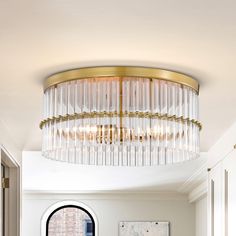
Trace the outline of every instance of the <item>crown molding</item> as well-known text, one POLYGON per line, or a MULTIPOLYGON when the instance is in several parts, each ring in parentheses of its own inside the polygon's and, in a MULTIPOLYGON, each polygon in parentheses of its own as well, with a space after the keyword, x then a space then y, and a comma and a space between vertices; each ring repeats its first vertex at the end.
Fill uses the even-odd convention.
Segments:
POLYGON ((190 203, 193 203, 207 196, 208 187, 207 180, 205 181, 198 186, 193 190, 190 193, 188 197, 190 203))
POLYGON ((98 200, 105 200, 103 199, 110 200, 154 200, 152 201, 161 200, 166 200, 164 201, 173 200, 181 200, 188 201, 188 195, 186 194, 176 192, 172 191, 168 192, 160 191, 67 191, 69 190, 64 191, 58 190, 59 191, 41 190, 23 190, 24 199, 56 199, 60 200, 65 199, 77 200, 75 199, 98 200))
POLYGON ((178 192, 187 194, 191 192, 195 188, 207 179, 207 173, 208 163, 206 162, 198 169, 178 188, 178 192))
POLYGON ((208 157, 209 155, 208 162, 208 168, 213 168, 221 161, 232 151, 235 149, 236 139, 236 121, 220 138, 210 149, 208 152, 208 157))

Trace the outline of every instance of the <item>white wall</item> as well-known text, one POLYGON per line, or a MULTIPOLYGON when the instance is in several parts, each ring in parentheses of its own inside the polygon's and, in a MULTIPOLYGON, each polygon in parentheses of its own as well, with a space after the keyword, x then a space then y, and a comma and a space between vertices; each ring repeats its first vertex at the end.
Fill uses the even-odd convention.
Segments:
POLYGON ((45 194, 30 193, 24 194, 23 207, 23 236, 40 236, 40 224, 41 218, 47 208, 58 201, 71 199, 80 201, 91 208, 97 216, 99 225, 99 236, 118 236, 118 223, 121 221, 169 221, 171 228, 171 236, 195 236, 195 209, 194 205, 189 203, 186 196, 175 194, 165 194, 163 193, 159 195, 155 194, 98 194, 75 194, 71 195, 51 194, 45 194))
POLYGON ((199 200, 195 203, 195 219, 196 235, 194 236, 207 236, 207 198, 205 195, 205 197, 199 200))

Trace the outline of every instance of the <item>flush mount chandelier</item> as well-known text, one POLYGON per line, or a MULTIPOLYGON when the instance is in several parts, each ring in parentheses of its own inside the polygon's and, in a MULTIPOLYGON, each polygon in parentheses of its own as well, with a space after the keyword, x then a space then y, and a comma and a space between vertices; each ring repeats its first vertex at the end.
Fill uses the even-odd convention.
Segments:
POLYGON ((55 74, 46 79, 44 85, 44 118, 40 124, 43 134, 42 154, 47 158, 60 161, 89 165, 130 166, 150 166, 177 163, 197 158, 199 154, 199 133, 201 129, 198 114, 198 99, 199 85, 197 81, 190 77, 181 73, 160 69, 140 67, 117 67, 94 67, 75 69, 55 74))

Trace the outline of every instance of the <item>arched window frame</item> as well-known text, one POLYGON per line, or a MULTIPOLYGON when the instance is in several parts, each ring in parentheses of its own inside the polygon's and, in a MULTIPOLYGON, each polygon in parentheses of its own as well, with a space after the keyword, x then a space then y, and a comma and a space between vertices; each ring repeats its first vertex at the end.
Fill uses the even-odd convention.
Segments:
POLYGON ((75 201, 61 201, 56 203, 51 206, 45 211, 41 220, 41 236, 47 236, 47 226, 48 222, 54 213, 61 209, 65 208, 66 207, 75 207, 79 209, 84 210, 91 218, 94 223, 94 236, 98 236, 98 223, 97 218, 94 212, 88 206, 83 203, 75 201))

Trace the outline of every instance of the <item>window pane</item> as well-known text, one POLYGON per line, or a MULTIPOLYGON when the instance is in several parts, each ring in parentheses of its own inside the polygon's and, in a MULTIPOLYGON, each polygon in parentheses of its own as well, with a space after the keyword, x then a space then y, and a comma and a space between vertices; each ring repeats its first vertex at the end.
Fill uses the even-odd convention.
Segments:
POLYGON ((92 233, 93 229, 93 226, 92 222, 87 222, 86 233, 92 233))
POLYGON ((60 208, 61 209, 55 211, 53 215, 49 218, 47 228, 47 236, 94 236, 93 230, 94 226, 93 220, 92 220, 90 215, 84 210, 77 207, 71 207, 64 206, 66 207, 60 208))

